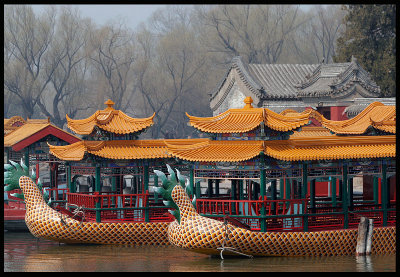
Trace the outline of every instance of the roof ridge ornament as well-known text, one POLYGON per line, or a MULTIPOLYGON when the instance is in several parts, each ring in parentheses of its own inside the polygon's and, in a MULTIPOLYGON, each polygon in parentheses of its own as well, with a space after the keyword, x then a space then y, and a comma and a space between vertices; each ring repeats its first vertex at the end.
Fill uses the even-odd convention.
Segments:
POLYGON ((253 103, 253 99, 249 96, 245 98, 243 102, 245 103, 245 104, 244 108, 246 109, 253 108, 252 103, 253 103))
POLYGON ((107 107, 105 110, 114 110, 113 106, 115 103, 110 99, 109 99, 105 102, 103 103, 108 106, 107 107))

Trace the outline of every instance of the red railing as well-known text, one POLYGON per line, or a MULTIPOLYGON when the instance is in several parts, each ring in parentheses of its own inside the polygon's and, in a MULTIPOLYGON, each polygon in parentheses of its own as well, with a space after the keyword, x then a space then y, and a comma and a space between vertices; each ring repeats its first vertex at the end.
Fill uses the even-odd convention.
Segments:
POLYGON ((49 193, 49 197, 54 201, 66 201, 67 199, 67 193, 69 193, 69 189, 67 188, 47 188, 47 187, 43 189, 44 191, 44 189, 49 193))
POLYGON ((97 192, 93 192, 92 194, 86 193, 67 193, 68 203, 86 208, 115 208, 115 207, 124 208, 142 208, 146 207, 149 195, 148 193, 138 194, 108 194, 103 192, 100 194, 97 192), (100 203, 100 206, 96 207, 96 203, 100 203))
POLYGON ((168 212, 168 207, 154 206, 149 206, 149 193, 135 194, 118 194, 101 192, 103 193, 93 192, 95 193, 67 193, 67 205, 71 208, 81 208, 85 214, 84 218, 88 221, 96 221, 96 210, 100 211, 101 222, 129 221, 134 222, 145 222, 146 218, 146 209, 148 212, 148 218, 149 222, 165 222, 172 221, 173 219, 168 212))
POLYGON ((261 208, 264 206, 266 210, 266 216, 275 215, 286 215, 289 213, 293 213, 297 214, 302 213, 303 208, 306 203, 306 199, 280 200, 235 200, 213 199, 196 199, 196 206, 197 212, 202 214, 223 215, 236 215, 259 216, 261 215, 261 208))
POLYGON ((265 209, 265 216, 275 216, 275 217, 265 219, 267 223, 269 231, 279 230, 280 231, 285 231, 302 230, 303 226, 303 220, 301 216, 306 203, 306 199, 280 200, 235 200, 213 199, 196 199, 196 206, 197 212, 206 216, 212 216, 215 218, 222 220, 225 215, 236 217, 243 223, 249 226, 251 230, 261 230, 261 219, 256 217, 261 217, 261 211, 264 206, 265 209), (217 216, 221 214, 221 218, 217 216))

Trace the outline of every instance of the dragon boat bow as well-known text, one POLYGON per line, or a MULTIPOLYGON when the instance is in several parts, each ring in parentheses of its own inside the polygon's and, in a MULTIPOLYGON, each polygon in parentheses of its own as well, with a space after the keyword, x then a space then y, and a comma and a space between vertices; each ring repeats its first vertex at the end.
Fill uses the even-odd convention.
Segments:
POLYGON ((47 239, 67 243, 83 243, 106 244, 156 245, 164 245, 169 244, 167 237, 167 230, 169 222, 161 222, 157 223, 141 222, 136 223, 132 222, 124 223, 115 222, 111 223, 84 222, 77 220, 70 216, 59 212, 51 208, 46 202, 42 193, 38 187, 28 175, 27 169, 21 161, 21 166, 17 163, 12 163, 12 165, 5 165, 5 183, 14 188, 19 186, 23 193, 24 200, 26 204, 25 222, 30 232, 37 238, 47 239))
MULTIPOLYGON (((154 171, 163 180, 163 187, 158 190, 163 196, 167 204, 176 209, 172 213, 177 219, 168 226, 168 239, 170 243, 180 248, 204 254, 217 255, 223 250, 227 250, 223 255, 235 255, 242 254, 256 256, 328 256, 355 255, 357 240, 357 229, 347 229, 327 231, 307 232, 257 232, 238 227, 228 223, 204 217, 198 214, 193 204, 188 195, 184 177, 177 172, 179 185, 172 169, 168 166, 170 175, 168 179, 161 171, 154 171)), ((372 254, 395 248, 395 227, 383 227, 374 229, 372 246, 372 254)))

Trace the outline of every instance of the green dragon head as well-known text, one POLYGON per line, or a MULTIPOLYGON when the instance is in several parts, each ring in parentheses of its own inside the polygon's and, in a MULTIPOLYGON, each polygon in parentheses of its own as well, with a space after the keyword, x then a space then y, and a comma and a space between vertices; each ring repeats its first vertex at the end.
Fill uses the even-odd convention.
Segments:
MULTIPOLYGON (((176 169, 177 175, 173 170, 167 163, 167 167, 169 174, 169 178, 162 172, 158 170, 154 170, 154 173, 161 179, 162 183, 162 187, 156 187, 155 192, 161 195, 164 199, 163 204, 175 210, 168 210, 177 220, 180 224, 180 213, 179 208, 174 202, 171 195, 173 188, 178 185, 182 186, 185 190, 188 195, 193 195, 192 188, 188 184, 188 178, 183 175, 176 169)), ((194 206, 195 204, 196 198, 194 197, 192 202, 194 206)))
MULTIPOLYGON (((16 189, 20 189, 19 181, 20 177, 25 176, 29 177, 35 182, 36 178, 36 174, 33 169, 31 175, 29 175, 29 170, 27 166, 23 163, 22 158, 20 164, 17 163, 10 160, 10 164, 4 164, 4 171, 5 169, 4 176, 4 191, 11 191, 16 189)), ((24 196, 23 193, 14 193, 10 195, 24 200, 24 196)), ((48 191, 45 191, 43 196, 46 202, 50 204, 48 191)), ((43 187, 41 183, 40 178, 38 178, 38 182, 36 184, 41 192, 43 187)))

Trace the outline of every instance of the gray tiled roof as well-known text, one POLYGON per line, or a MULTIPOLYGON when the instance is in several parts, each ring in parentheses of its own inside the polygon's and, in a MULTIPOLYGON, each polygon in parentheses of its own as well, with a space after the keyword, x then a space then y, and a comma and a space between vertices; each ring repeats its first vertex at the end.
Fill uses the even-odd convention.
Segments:
POLYGON ((363 69, 358 63, 356 59, 353 57, 351 62, 345 63, 322 64, 317 67, 312 74, 303 81, 301 85, 297 86, 298 90, 298 96, 303 97, 308 97, 331 96, 332 98, 341 97, 352 92, 355 83, 360 84, 365 90, 363 97, 379 97, 380 89, 370 77, 370 74, 363 69))
POLYGON ((329 96, 333 98, 343 97, 353 92, 355 83, 361 85, 365 90, 360 92, 361 96, 366 97, 379 97, 380 89, 370 77, 370 74, 363 69, 353 56, 351 62, 343 63, 321 64, 247 64, 243 63, 240 57, 233 58, 229 69, 215 91, 212 93, 211 100, 215 97, 225 82, 231 69, 236 68, 241 79, 249 90, 259 97, 265 99, 295 99, 311 97, 329 96))
POLYGON ((304 81, 306 75, 311 74, 318 65, 314 64, 248 64, 248 70, 249 74, 262 86, 264 93, 264 98, 297 98, 297 89, 295 86, 299 84, 303 79, 304 81))

